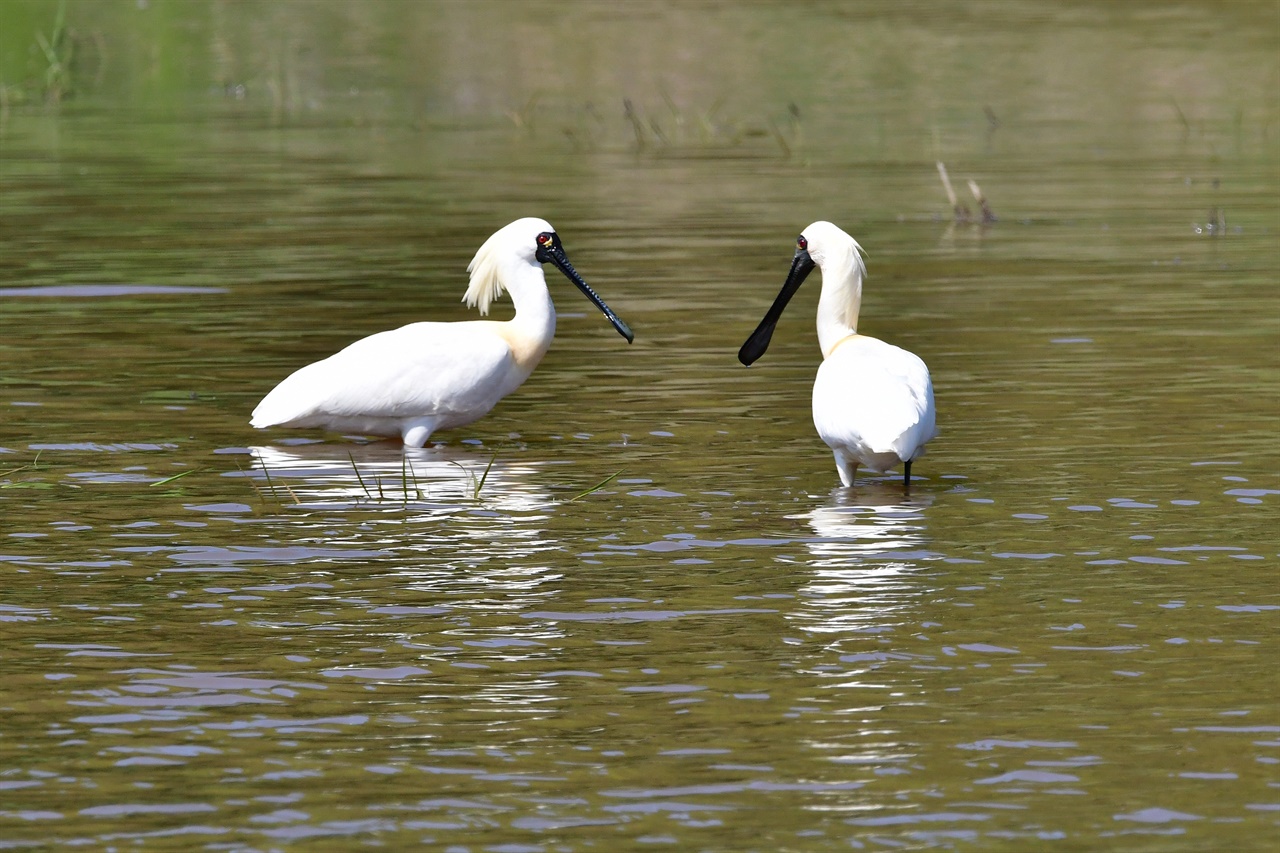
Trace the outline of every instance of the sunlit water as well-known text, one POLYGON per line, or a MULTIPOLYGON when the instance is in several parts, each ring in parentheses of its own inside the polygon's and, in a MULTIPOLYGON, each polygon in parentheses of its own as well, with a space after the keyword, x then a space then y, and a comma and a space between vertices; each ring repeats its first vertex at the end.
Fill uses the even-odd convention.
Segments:
POLYGON ((0 564, 4 567, 0 847, 265 850, 296 846, 518 851, 649 849, 1267 850, 1280 834, 1277 374, 1277 22, 1266 6, 1140 7, 1127 13, 1004 2, 949 15, 876 7, 569 5, 379 6, 70 6, 81 62, 75 94, 56 107, 10 93, 0 119, 0 564), (629 348, 571 286, 550 281, 561 314, 556 344, 531 380, 485 419, 422 451, 314 432, 252 431, 247 413, 280 377, 360 336, 414 319, 464 319, 465 264, 488 233, 521 214, 550 219, 580 272, 637 332, 629 348), (733 357, 784 279, 795 234, 818 217, 841 223, 870 253, 861 329, 919 352, 934 372, 941 431, 905 492, 897 476, 868 476, 845 491, 809 417, 817 287, 802 288, 765 357, 748 371, 733 357), (955 223, 934 164, 942 159, 962 197, 977 179, 1000 221, 955 223))

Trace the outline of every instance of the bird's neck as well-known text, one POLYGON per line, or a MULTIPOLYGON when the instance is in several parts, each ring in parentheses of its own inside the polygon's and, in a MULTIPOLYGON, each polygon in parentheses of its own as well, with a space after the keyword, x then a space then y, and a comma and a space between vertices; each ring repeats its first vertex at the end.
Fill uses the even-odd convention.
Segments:
POLYGON ((848 264, 842 264, 837 268, 823 267, 822 272, 823 280, 817 315, 817 330, 820 346, 825 359, 843 339, 855 334, 860 310, 862 278, 852 258, 848 264))
POLYGON ((509 330, 507 337, 517 361, 531 370, 548 350, 555 332, 556 316, 541 265, 534 263, 517 263, 508 273, 506 285, 515 309, 515 316, 506 324, 509 330))

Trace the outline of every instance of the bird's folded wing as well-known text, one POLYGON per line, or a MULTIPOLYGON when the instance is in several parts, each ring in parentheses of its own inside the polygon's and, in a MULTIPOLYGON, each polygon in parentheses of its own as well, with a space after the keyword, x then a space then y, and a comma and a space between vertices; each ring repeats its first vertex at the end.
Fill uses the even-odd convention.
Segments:
POLYGON ((281 424, 317 416, 388 418, 442 414, 470 410, 492 393, 494 386, 508 373, 512 360, 510 348, 502 338, 468 323, 417 323, 360 339, 334 355, 299 369, 278 385, 254 410, 253 425, 281 424))

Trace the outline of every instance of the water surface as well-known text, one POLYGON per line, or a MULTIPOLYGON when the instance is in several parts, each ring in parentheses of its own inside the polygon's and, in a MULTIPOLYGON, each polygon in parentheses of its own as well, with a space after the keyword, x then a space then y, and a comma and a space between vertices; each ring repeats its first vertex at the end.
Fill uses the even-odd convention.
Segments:
POLYGON ((54 32, 56 5, 30 2, 0 11, 0 408, 0 563, 6 573, 0 846, 250 850, 419 844, 441 850, 707 849, 1268 850, 1278 838, 1277 454, 1277 19, 1268 4, 920 4, 445 4, 66 4, 72 71, 51 81, 31 46, 54 32), (550 219, 578 269, 637 333, 628 347, 576 291, 551 277, 560 317, 557 342, 534 376, 489 416, 422 451, 311 431, 251 430, 247 414, 278 379, 360 336, 414 319, 464 320, 465 264, 491 231, 524 214, 550 219), (801 289, 765 358, 748 371, 733 356, 783 282, 796 233, 819 217, 839 222, 869 250, 861 330, 917 351, 933 370, 941 432, 905 493, 896 476, 866 477, 845 491, 809 417, 817 287, 801 289), (999 221, 956 221, 935 169, 941 159, 973 216, 966 180, 979 183, 999 221))

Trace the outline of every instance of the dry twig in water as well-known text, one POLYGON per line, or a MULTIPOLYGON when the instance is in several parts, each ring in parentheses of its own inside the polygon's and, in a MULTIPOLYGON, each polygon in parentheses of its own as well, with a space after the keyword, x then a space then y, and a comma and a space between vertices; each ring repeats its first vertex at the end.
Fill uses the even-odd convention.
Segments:
POLYGON ((967 222, 970 218, 970 212, 966 206, 961 205, 951 184, 945 165, 939 160, 936 165, 946 193, 953 210, 954 216, 956 222, 967 222))
POLYGON ((967 181, 969 188, 979 206, 982 216, 981 221, 985 224, 997 221, 997 218, 991 209, 985 197, 976 182, 971 179, 967 181))

